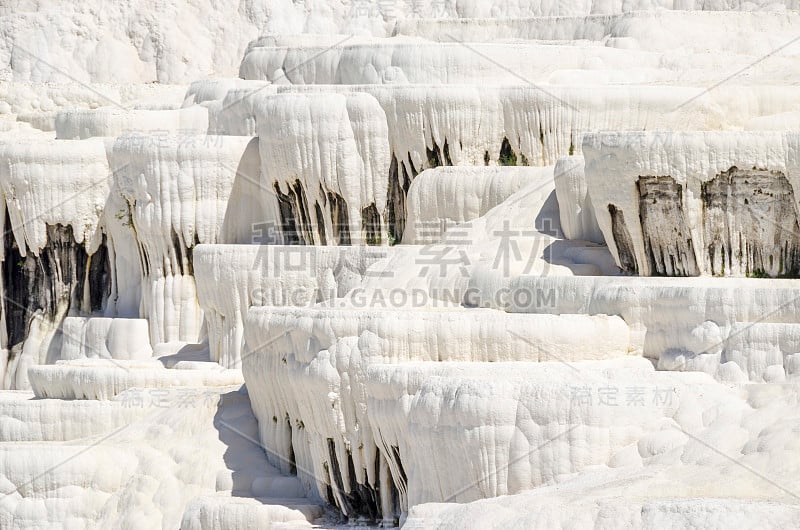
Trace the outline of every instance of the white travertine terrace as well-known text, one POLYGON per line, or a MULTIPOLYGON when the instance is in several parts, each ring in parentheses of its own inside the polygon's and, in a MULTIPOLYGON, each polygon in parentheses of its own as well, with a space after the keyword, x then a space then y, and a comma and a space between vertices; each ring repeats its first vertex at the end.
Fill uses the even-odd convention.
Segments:
POLYGON ((459 0, 444 2, 309 0, 84 2, 13 0, 0 6, 0 227, 0 528, 340 528, 353 525, 416 528, 791 528, 800 526, 800 296, 800 123, 799 0, 459 0))
POLYGON ((147 319, 134 319, 99 317, 92 318, 82 317, 66 317, 63 322, 63 336, 61 348, 61 360, 73 360, 83 358, 99 358, 127 360, 142 360, 152 357, 153 351, 149 339, 149 328, 147 319))
MULTIPOLYGON (((530 165, 553 165, 561 155, 580 154, 583 134, 590 131, 639 130, 647 128, 662 130, 735 130, 756 125, 755 120, 773 120, 800 108, 800 98, 792 87, 780 85, 732 86, 722 85, 711 91, 685 84, 666 87, 642 85, 582 87, 578 86, 508 86, 464 84, 460 85, 315 85, 293 86, 266 85, 251 81, 251 86, 237 84, 219 99, 203 101, 209 110, 211 124, 220 124, 211 133, 240 135, 247 133, 256 121, 259 104, 284 94, 330 94, 365 92, 375 97, 383 108, 388 124, 390 149, 399 162, 404 162, 408 171, 418 172, 430 166, 426 150, 443 152, 446 142, 453 165, 483 165, 487 150, 492 164, 496 163, 505 137, 516 154, 524 156, 530 165)), ((221 91, 219 83, 206 81, 193 84, 189 93, 221 91)), ((268 121, 267 127, 279 126, 268 121)))
POLYGON ((633 10, 623 13, 606 13, 587 16, 525 17, 502 17, 474 20, 455 18, 409 18, 398 22, 394 30, 394 35, 409 35, 440 42, 488 42, 512 39, 517 40, 594 43, 599 46, 667 52, 676 49, 710 53, 721 48, 727 52, 746 55, 763 55, 793 38, 800 15, 796 11, 768 10, 737 11, 733 10, 713 11, 662 10, 633 10), (680 25, 680 31, 661 31, 662 27, 680 25), (730 40, 730 32, 736 32, 738 39, 730 40))
POLYGON ((242 380, 240 371, 223 369, 215 364, 203 369, 197 369, 191 366, 183 367, 177 365, 172 369, 164 369, 157 360, 139 361, 126 361, 90 360, 88 361, 60 361, 55 364, 32 367, 29 371, 30 382, 35 395, 40 398, 75 399, 109 399, 129 389, 139 388, 202 387, 221 387, 240 384, 242 380))
MULTIPOLYGON (((711 284, 707 277, 691 278, 618 278, 584 277, 560 278, 521 276, 501 286, 511 292, 505 309, 515 312, 618 314, 629 324, 631 331, 631 350, 655 361, 661 369, 681 371, 705 371, 723 381, 781 381, 799 374, 796 354, 797 314, 800 308, 794 281, 785 279, 764 281, 744 278, 717 278, 711 284), (540 298, 516 297, 515 291, 540 293, 540 298)), ((486 300, 494 300, 490 291, 484 294, 486 300)))
POLYGON ((710 378, 694 377, 677 382, 672 375, 656 373, 642 358, 622 361, 571 363, 411 363, 398 367, 381 365, 370 368, 366 374, 369 412, 376 417, 373 432, 381 445, 399 448, 398 455, 409 478, 407 494, 409 505, 431 502, 463 502, 520 492, 545 483, 559 475, 573 473, 586 466, 608 465, 621 450, 633 442, 640 446, 633 456, 645 460, 664 451, 666 447, 652 446, 653 431, 665 430, 663 443, 668 446, 687 439, 681 428, 696 427, 700 412, 691 408, 695 394, 712 385, 708 401, 718 400, 710 378), (582 382, 590 394, 613 385, 637 384, 648 397, 647 406, 632 405, 621 398, 615 407, 600 403, 582 403, 574 397, 575 387, 570 381, 577 371, 591 372, 595 376, 582 382), (459 453, 480 450, 485 456, 480 465, 459 465, 459 453), (455 437, 458 442, 444 442, 461 430, 474 431, 474 437, 455 437), (651 401, 656 390, 665 394, 664 402, 654 405, 651 401), (547 452, 536 449, 549 439, 554 441, 547 452), (571 429, 558 420, 565 416, 572 417, 571 429), (425 452, 414 451, 420 445, 432 449, 425 452), (454 451, 454 444, 464 444, 454 451))
POLYGON ((89 110, 73 110, 60 112, 56 117, 55 124, 56 138, 61 139, 80 139, 96 137, 115 137, 131 131, 141 134, 151 134, 174 135, 205 134, 208 129, 207 110, 199 106, 192 107, 170 110, 151 110, 145 109, 123 110, 112 107, 89 110))
MULTIPOLYGON (((244 322, 249 306, 279 306, 302 307, 341 297, 360 284, 370 273, 380 278, 380 271, 369 272, 369 267, 395 253, 393 248, 357 246, 353 247, 257 245, 200 245, 194 250, 194 273, 205 281, 198 284, 198 300, 205 312, 209 346, 211 359, 227 367, 241 368, 242 356, 253 352, 244 349, 244 322)), ((259 230, 269 230, 266 225, 259 230)))
MULTIPOLYGON (((266 188, 288 203, 296 220, 295 229, 301 240, 309 244, 361 244, 365 239, 386 240, 384 216, 390 160, 386 117, 377 100, 367 94, 353 93, 344 95, 334 94, 284 94, 265 99, 256 109, 261 160, 261 174, 266 188)), ((276 211, 274 217, 265 219, 277 223, 280 219, 276 211)))
POLYGON ((111 183, 111 174, 107 158, 107 142, 102 139, 94 139, 89 141, 47 141, 24 140, 20 142, 4 142, 0 147, 0 154, 4 162, 0 168, 0 179, 5 199, 4 206, 11 224, 6 230, 11 229, 23 257, 29 251, 37 254, 47 243, 46 225, 61 224, 72 228, 76 242, 85 243, 89 249, 94 249, 99 243, 99 225, 111 183))
POLYGON ((153 343, 177 341, 196 342, 202 339, 203 313, 197 302, 195 282, 192 272, 192 250, 196 245, 217 242, 229 224, 250 226, 248 216, 258 214, 249 208, 228 210, 228 201, 237 178, 246 182, 258 176, 258 153, 250 149, 251 137, 171 136, 129 135, 119 138, 114 145, 115 183, 126 205, 115 216, 134 231, 140 250, 142 276, 147 279, 142 282, 142 315, 151 321, 150 332, 153 343))
POLYGON ((260 46, 252 48, 245 54, 239 73, 241 78, 278 83, 285 79, 294 84, 341 84, 348 85, 371 84, 473 84, 486 78, 503 85, 559 84, 566 85, 682 84, 699 85, 713 83, 722 65, 739 69, 750 66, 755 76, 763 83, 789 82, 791 77, 786 70, 796 58, 780 55, 774 62, 753 64, 750 53, 722 55, 682 50, 680 54, 601 46, 574 46, 569 43, 494 42, 480 43, 408 41, 400 36, 390 39, 376 39, 373 43, 292 47, 260 46))
POLYGON ((409 189, 406 208, 407 216, 403 242, 411 244, 427 244, 439 242, 447 227, 475 220, 483 216, 528 184, 532 184, 543 175, 551 175, 554 169, 550 167, 537 168, 523 167, 439 167, 421 172, 413 181, 409 189))

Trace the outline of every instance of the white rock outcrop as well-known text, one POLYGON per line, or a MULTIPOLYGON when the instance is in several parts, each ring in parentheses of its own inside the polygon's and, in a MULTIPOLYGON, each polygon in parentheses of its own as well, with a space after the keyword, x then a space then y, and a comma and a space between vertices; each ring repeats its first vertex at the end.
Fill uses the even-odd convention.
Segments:
POLYGON ((588 135, 584 141, 586 183, 599 224, 619 265, 624 269, 647 275, 690 276, 699 274, 792 276, 797 274, 798 200, 794 191, 798 186, 798 134, 767 132, 728 133, 712 132, 679 133, 636 133, 588 135))

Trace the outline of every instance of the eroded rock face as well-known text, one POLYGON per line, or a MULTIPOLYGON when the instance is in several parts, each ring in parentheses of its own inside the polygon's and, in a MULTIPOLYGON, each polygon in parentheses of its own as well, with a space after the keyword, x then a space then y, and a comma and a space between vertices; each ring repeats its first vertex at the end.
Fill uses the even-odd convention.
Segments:
POLYGON ((670 176, 643 176, 636 182, 639 198, 639 213, 644 241, 646 255, 652 275, 681 276, 692 276, 699 275, 692 238, 684 213, 683 202, 683 187, 670 176))
MULTIPOLYGON (((598 224, 607 241, 615 240, 620 248, 619 220, 614 220, 610 206, 624 212, 639 272, 646 276, 670 276, 703 275, 745 277, 796 277, 800 274, 797 200, 795 190, 800 184, 797 155, 800 137, 796 132, 755 132, 727 133, 709 131, 705 132, 654 132, 588 133, 583 145, 587 194, 595 205, 598 224), (637 208, 640 214, 639 225, 631 215, 637 208)), ((627 256, 617 254, 615 258, 620 268, 631 270, 623 262, 627 256)), ((578 172, 571 172, 570 178, 580 177, 578 172)))
POLYGON ((636 261, 632 238, 627 228, 624 213, 611 203, 608 208, 612 221, 612 226, 613 238, 616 245, 619 258, 619 264, 623 271, 634 274, 638 273, 638 266, 636 261))
POLYGON ((621 207, 613 203, 608 205, 611 222, 611 230, 618 254, 618 265, 626 272, 636 274, 641 271, 652 276, 697 276, 704 274, 719 276, 776 277, 797 277, 800 273, 800 225, 793 186, 782 171, 755 168, 746 171, 733 166, 711 179, 700 183, 699 200, 684 196, 686 187, 671 176, 639 176, 635 183, 638 205, 641 240, 634 241, 630 227, 630 215, 627 220, 621 207))
POLYGON ((389 226, 389 237, 396 241, 401 241, 405 231, 406 215, 406 201, 411 182, 416 173, 413 169, 413 163, 411 174, 407 171, 405 162, 393 157, 390 167, 389 184, 386 209, 387 213, 387 222, 389 226))
POLYGON ((715 275, 740 274, 751 276, 797 276, 800 269, 800 240, 796 202, 793 188, 782 172, 761 169, 743 170, 733 167, 703 185, 702 196, 704 215, 705 261, 710 273, 715 275))
MULTIPOLYGON (((8 347, 12 357, 20 353, 24 342, 34 325, 45 332, 60 332, 56 329, 71 310, 89 312, 103 309, 111 291, 111 276, 105 239, 96 252, 89 256, 83 243, 77 243, 71 227, 60 225, 47 225, 47 244, 36 255, 30 252, 23 258, 10 230, 6 233, 4 245, 3 281, 5 288, 3 310, 8 347)), ((49 348, 46 359, 51 361, 60 347, 60 340, 56 340, 49 348)))

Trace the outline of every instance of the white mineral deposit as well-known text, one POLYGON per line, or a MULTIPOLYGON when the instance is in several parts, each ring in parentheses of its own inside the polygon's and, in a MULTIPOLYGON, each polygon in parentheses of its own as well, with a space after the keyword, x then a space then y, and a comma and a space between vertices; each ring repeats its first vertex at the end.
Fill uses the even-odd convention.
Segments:
POLYGON ((141 0, 0 0, 0 529, 94 529, 235 530, 255 528, 560 529, 800 529, 800 0, 141 0))

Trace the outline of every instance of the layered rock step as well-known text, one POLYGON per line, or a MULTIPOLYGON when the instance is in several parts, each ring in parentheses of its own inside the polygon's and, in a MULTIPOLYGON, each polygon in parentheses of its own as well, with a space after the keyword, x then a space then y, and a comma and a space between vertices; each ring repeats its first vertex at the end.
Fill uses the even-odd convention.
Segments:
MULTIPOLYGON (((741 68, 749 65, 761 84, 787 82, 790 78, 782 68, 791 65, 792 57, 776 56, 774 64, 752 63, 752 50, 742 47, 736 53, 708 53, 707 48, 681 47, 681 66, 669 59, 678 58, 671 49, 650 51, 647 46, 636 46, 634 39, 626 38, 625 31, 618 31, 620 41, 612 41, 610 46, 576 45, 568 40, 545 42, 503 39, 465 43, 451 38, 429 41, 400 36, 350 43, 346 37, 333 44, 308 42, 280 46, 264 41, 249 45, 239 69, 239 77, 250 80, 263 80, 275 83, 360 85, 367 84, 475 84, 490 79, 496 85, 526 85, 542 83, 557 85, 672 84, 680 84, 687 81, 701 85, 712 81, 721 68, 741 68)), ((758 32, 754 31, 749 36, 755 40, 767 33, 768 20, 764 20, 758 32)), ((787 41, 791 35, 790 25, 783 21, 783 29, 787 41)), ((657 35, 662 26, 651 21, 650 26, 657 35)), ((666 48, 671 37, 667 37, 658 44, 666 48)), ((644 30, 636 28, 631 31, 641 38, 644 30)), ((722 41, 724 32, 713 36, 722 41)), ((772 50, 761 45, 766 53, 772 50)))
MULTIPOLYGON (((383 260, 404 250, 386 247, 265 245, 199 245, 194 251, 194 273, 198 281, 198 301, 204 312, 208 326, 208 340, 211 359, 227 367, 240 368, 244 344, 244 322, 249 306, 276 306, 307 307, 317 303, 342 297, 358 286, 368 277, 381 277, 386 272, 379 263, 383 260)), ((254 227, 256 240, 264 242, 275 235, 273 224, 263 223, 254 227)))
POLYGON ((70 441, 104 435, 111 431, 139 420, 150 412, 141 399, 135 407, 132 399, 129 405, 123 398, 120 402, 114 401, 46 399, 38 398, 30 391, 2 391, 0 395, 0 442, 43 442, 70 441))
POLYGON ((733 11, 706 11, 660 10, 637 10, 623 13, 593 14, 586 16, 473 18, 409 18, 397 22, 393 34, 420 37, 431 41, 448 42, 488 42, 512 39, 554 42, 575 45, 593 43, 606 47, 667 52, 678 49, 710 53, 711 48, 723 48, 728 54, 757 55, 771 52, 769 39, 774 37, 783 42, 789 42, 800 19, 797 12, 733 11), (742 31, 742 41, 728 44, 730 31, 742 31), (680 27, 680 33, 672 30, 676 27, 680 27))
POLYGON ((700 421, 700 411, 690 411, 696 403, 694 395, 706 392, 709 402, 726 393, 706 374, 657 374, 649 362, 641 358, 609 361, 488 363, 468 362, 377 364, 368 367, 365 374, 368 412, 378 446, 388 453, 392 470, 404 470, 396 479, 406 493, 409 506, 427 502, 463 502, 523 491, 586 467, 607 464, 633 449, 633 458, 646 459, 667 450, 671 444, 687 440, 674 421, 700 421), (431 449, 423 453, 413 450, 420 445, 431 449), (476 454, 485 454, 484 458, 469 458, 476 454), (663 444, 653 444, 661 435, 663 444))
POLYGON ((340 340, 351 338, 359 339, 372 355, 395 362, 414 361, 532 361, 536 362, 556 360, 569 361, 613 358, 628 355, 629 335, 627 324, 619 317, 579 315, 511 314, 489 309, 441 308, 418 308, 407 310, 369 306, 361 309, 343 300, 340 306, 303 308, 289 307, 253 307, 247 313, 246 332, 248 354, 279 353, 290 356, 302 363, 309 362, 321 351, 331 348, 340 340))
POLYGON ((55 121, 56 139, 76 140, 97 137, 115 137, 131 132, 142 135, 155 134, 166 135, 185 134, 205 134, 208 129, 208 111, 202 107, 196 106, 191 108, 171 109, 125 109, 113 107, 102 107, 98 109, 77 109, 60 111, 56 116, 55 121))
MULTIPOLYGON (((612 362, 604 362, 606 367, 574 365, 578 372, 563 393, 569 397, 551 401, 548 396, 558 396, 558 383, 532 376, 529 384, 510 375, 509 389, 540 389, 529 419, 524 405, 508 416, 491 412, 502 408, 503 400, 474 400, 475 395, 501 396, 506 388, 487 377, 495 368, 483 371, 458 367, 376 367, 372 373, 383 376, 395 390, 384 394, 384 386, 375 385, 387 410, 406 415, 416 436, 434 437, 462 429, 464 444, 480 436, 485 444, 503 449, 469 467, 462 465, 446 469, 480 477, 473 487, 454 490, 456 495, 481 497, 480 488, 515 487, 519 480, 528 478, 525 461, 534 461, 533 470, 588 463, 587 452, 597 444, 624 442, 627 435, 637 440, 619 449, 595 455, 607 463, 585 467, 579 472, 552 475, 539 487, 513 494, 461 504, 440 501, 413 506, 405 523, 415 528, 467 525, 501 529, 521 522, 531 528, 592 528, 598 518, 611 517, 617 523, 639 528, 668 524, 706 526, 795 524, 800 516, 793 492, 797 486, 794 432, 798 424, 797 385, 765 384, 724 387, 703 376, 641 370, 633 365, 613 376, 612 362), (470 429, 477 413, 487 425, 514 424, 513 428, 470 429), (645 415, 656 430, 639 432, 645 415), (497 466, 495 472, 480 474, 481 466, 497 466), (594 437, 589 433, 600 425, 604 434, 594 437), (440 403, 442 415, 427 415, 440 403), (539 407, 538 398, 555 406, 539 407), (406 412, 393 402, 407 402, 406 412), (619 417, 633 419, 622 427, 619 417), (509 457, 509 466, 501 465, 509 457)), ((422 471, 429 472, 451 453, 433 459, 422 471)), ((527 366, 514 367, 515 373, 532 375, 527 366)), ((447 484, 449 477, 441 467, 442 483, 447 484)), ((412 450, 411 460, 426 456, 412 450)))
POLYGON ((136 297, 141 299, 141 316, 150 321, 150 339, 152 344, 177 341, 200 342, 203 337, 203 313, 197 304, 196 289, 193 273, 193 249, 200 244, 220 241, 251 242, 253 224, 260 220, 263 207, 262 196, 252 191, 259 188, 259 159, 256 143, 249 137, 212 137, 204 135, 129 135, 116 138, 111 155, 115 165, 115 200, 119 210, 105 214, 114 236, 128 238, 124 256, 137 276, 139 288, 136 297))
MULTIPOLYGON (((194 83, 187 92, 187 105, 194 104, 194 98, 206 98, 200 104, 209 109, 212 134, 243 135, 262 134, 280 130, 282 126, 266 114, 289 95, 333 99, 366 93, 377 100, 388 127, 358 117, 361 127, 379 125, 375 133, 388 135, 391 158, 396 158, 399 178, 405 171, 411 178, 422 170, 434 167, 437 159, 441 165, 479 166, 499 164, 505 141, 520 165, 552 165, 562 156, 582 154, 582 136, 588 132, 606 130, 620 131, 649 129, 668 130, 761 129, 773 127, 796 113, 798 94, 789 86, 720 86, 712 91, 704 91, 687 83, 666 87, 639 85, 586 87, 582 86, 552 86, 545 91, 531 86, 418 85, 336 85, 239 86, 241 79, 223 83, 213 80, 194 83), (224 90, 229 83, 235 86, 224 90)), ((348 128, 351 116, 332 106, 320 114, 328 120, 342 120, 341 126, 348 128)))
MULTIPOLYGON (((795 281, 786 279, 708 278, 578 277, 547 277, 522 276, 498 284, 508 291, 506 310, 516 313, 580 314, 618 315, 630 326, 631 350, 653 360, 664 370, 693 370, 704 371, 723 381, 780 381, 798 376, 797 360, 800 305, 795 281)), ((497 299, 489 288, 482 295, 488 301, 497 299)))
POLYGON ((306 526, 324 514, 320 503, 309 499, 298 478, 283 475, 267 462, 247 396, 240 386, 205 386, 166 389, 158 386, 130 388, 107 401, 43 399, 24 392, 3 392, 0 396, 0 459, 4 471, 0 481, 4 507, 0 520, 5 528, 45 522, 85 528, 102 528, 125 521, 131 524, 176 528, 187 521, 199 521, 201 525, 235 521, 284 522, 306 526), (134 495, 139 500, 132 506, 126 499, 134 495))
POLYGON ((431 367, 445 365, 452 361, 492 363, 506 361, 557 361, 563 363, 574 360, 623 358, 628 354, 628 328, 618 317, 575 315, 513 315, 493 310, 416 308, 412 311, 353 307, 353 300, 331 301, 331 307, 294 308, 290 307, 251 307, 245 325, 246 351, 242 363, 260 433, 272 463, 287 472, 296 467, 298 476, 309 489, 336 505, 349 517, 366 516, 372 519, 393 521, 407 508, 403 471, 389 447, 374 437, 381 412, 371 409, 367 389, 369 369, 376 364, 427 361, 431 367))
POLYGON ((302 528, 312 528, 311 523, 324 515, 325 511, 323 505, 310 503, 306 498, 264 498, 234 497, 224 494, 219 495, 194 498, 187 507, 181 522, 180 530, 213 530, 221 528, 283 528, 287 529, 302 528))
MULTIPOLYGON (((407 212, 403 237, 403 244, 430 244, 437 243, 444 239, 448 229, 456 228, 460 224, 469 223, 478 219, 529 185, 538 185, 545 193, 551 190, 553 178, 553 167, 493 167, 443 166, 423 171, 411 183, 406 200, 407 212)), ((510 165, 516 164, 516 155, 512 156, 509 150, 503 163, 510 165)))
POLYGON ((184 367, 179 362, 173 369, 166 369, 158 360, 144 361, 130 361, 95 359, 73 361, 59 361, 52 365, 42 365, 30 367, 28 375, 34 394, 39 398, 70 399, 88 399, 101 400, 110 399, 126 390, 136 388, 160 388, 223 387, 233 385, 240 385, 244 382, 240 370, 225 369, 215 363, 208 362, 199 367, 196 362, 184 367))
POLYGON ((85 358, 98 358, 124 360, 146 360, 152 358, 153 351, 149 341, 149 328, 148 321, 144 319, 130 319, 99 317, 66 317, 61 324, 62 339, 60 360, 75 360, 85 358))

